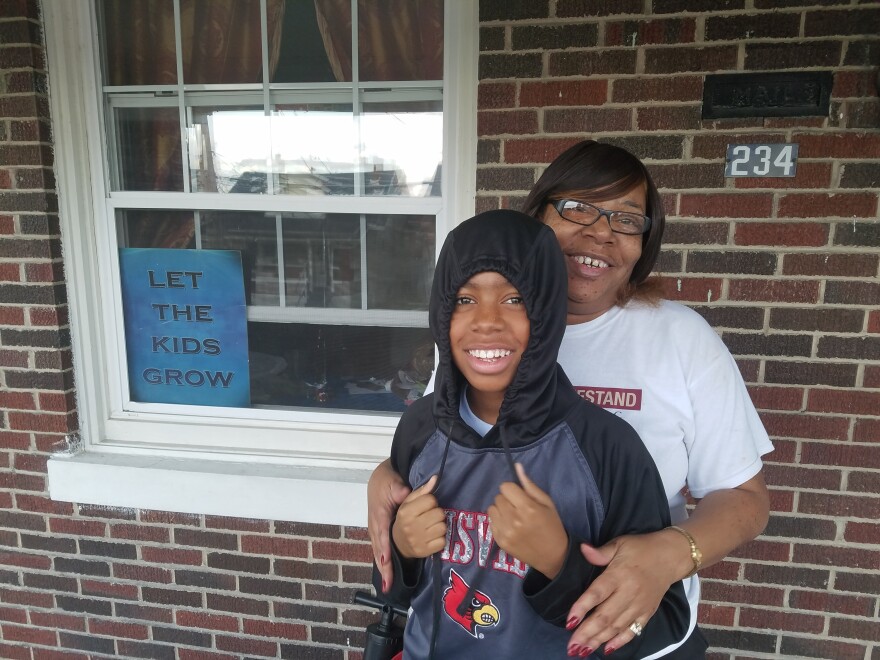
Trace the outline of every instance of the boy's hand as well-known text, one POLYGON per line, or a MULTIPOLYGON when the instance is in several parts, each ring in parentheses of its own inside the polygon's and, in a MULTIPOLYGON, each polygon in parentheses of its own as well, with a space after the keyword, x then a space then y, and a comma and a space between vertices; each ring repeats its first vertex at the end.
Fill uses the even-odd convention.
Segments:
POLYGON ((549 579, 554 579, 562 567, 568 546, 568 537, 552 499, 528 478, 521 464, 515 465, 522 487, 510 482, 503 483, 493 505, 488 510, 494 539, 503 550, 539 571, 549 579))
POLYGON ((444 548, 446 534, 446 519, 443 509, 438 506, 437 501, 431 492, 438 478, 434 475, 423 485, 409 494, 401 505, 392 528, 392 537, 400 553, 407 558, 425 558, 444 548))

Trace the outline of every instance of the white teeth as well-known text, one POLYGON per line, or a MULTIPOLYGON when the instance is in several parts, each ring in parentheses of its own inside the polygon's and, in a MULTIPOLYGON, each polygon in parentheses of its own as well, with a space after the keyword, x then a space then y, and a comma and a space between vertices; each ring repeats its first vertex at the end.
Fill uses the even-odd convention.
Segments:
POLYGON ((473 356, 482 359, 495 359, 508 356, 511 354, 511 350, 501 349, 491 349, 487 350, 483 349, 476 350, 477 349, 466 351, 473 356))
POLYGON ((605 268, 609 267, 609 263, 587 256, 575 256, 574 260, 579 263, 591 267, 601 268, 605 268))

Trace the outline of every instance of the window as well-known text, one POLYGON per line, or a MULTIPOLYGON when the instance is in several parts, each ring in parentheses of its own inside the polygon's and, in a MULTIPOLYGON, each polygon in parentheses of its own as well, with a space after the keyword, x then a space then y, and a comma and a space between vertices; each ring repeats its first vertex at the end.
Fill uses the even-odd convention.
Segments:
POLYGON ((476 21, 473 4, 436 0, 125 0, 48 1, 45 6, 50 79, 74 332, 81 414, 89 464, 99 455, 141 457, 365 469, 386 453, 399 413, 419 395, 433 367, 433 345, 427 325, 427 303, 436 251, 449 228, 473 211, 476 21), (170 310, 132 289, 129 261, 137 254, 182 267, 142 270, 154 288, 204 284, 194 265, 214 254, 233 255, 239 284, 214 291, 214 306, 202 305, 199 320, 238 319, 243 342, 219 345, 173 325, 192 320, 191 310, 170 310), (208 354, 227 356, 237 350, 246 359, 247 400, 217 406, 215 397, 191 398, 186 391, 214 386, 210 372, 185 367, 208 354), (166 335, 132 323, 135 305, 148 305, 166 335), (160 354, 166 365, 147 374, 135 357, 160 354))

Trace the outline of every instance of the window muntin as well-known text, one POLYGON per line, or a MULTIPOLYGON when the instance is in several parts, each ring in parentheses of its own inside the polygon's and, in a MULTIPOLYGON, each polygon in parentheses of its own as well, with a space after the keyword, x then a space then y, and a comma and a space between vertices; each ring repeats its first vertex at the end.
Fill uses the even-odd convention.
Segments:
MULTIPOLYGON (((425 380, 426 353, 432 353, 426 313, 438 226, 443 117, 442 115, 442 1, 407 0, 407 22, 422 10, 433 20, 433 59, 403 73, 382 63, 375 52, 376 41, 364 38, 357 30, 376 22, 374 9, 391 12, 400 2, 316 2, 348 10, 348 41, 360 55, 349 75, 341 74, 335 50, 332 80, 312 80, 301 74, 274 75, 291 38, 284 15, 302 13, 302 2, 237 0, 221 20, 209 0, 160 0, 144 3, 145 11, 124 7, 118 0, 104 0, 102 25, 118 25, 126 13, 155 12, 148 24, 167 36, 168 12, 182 48, 171 50, 175 77, 169 74, 168 49, 149 44, 150 52, 162 53, 160 72, 131 56, 112 61, 111 53, 119 51, 112 37, 102 38, 107 86, 104 87, 110 183, 118 246, 237 250, 242 254, 251 358, 252 404, 277 408, 399 412, 425 380), (210 67, 203 41, 212 30, 194 30, 189 22, 208 11, 222 25, 230 16, 238 16, 237 30, 250 33, 227 46, 229 53, 248 55, 229 72, 210 67), (261 50, 261 67, 250 56, 255 28, 261 50), (331 202, 317 212, 321 199, 348 197, 345 208, 331 202), (213 196, 243 199, 227 211, 213 196), (368 197, 388 199, 378 206, 359 201, 368 197), (439 60, 437 60, 436 19, 440 18, 439 60), (268 210, 262 200, 269 196, 279 201, 268 210), (352 32, 351 13, 361 18, 352 32), (258 14, 268 32, 259 29, 258 14), (266 67, 274 74, 263 80, 266 67), (277 24, 265 19, 282 16, 277 24)), ((133 400, 124 407, 139 410, 133 400)))

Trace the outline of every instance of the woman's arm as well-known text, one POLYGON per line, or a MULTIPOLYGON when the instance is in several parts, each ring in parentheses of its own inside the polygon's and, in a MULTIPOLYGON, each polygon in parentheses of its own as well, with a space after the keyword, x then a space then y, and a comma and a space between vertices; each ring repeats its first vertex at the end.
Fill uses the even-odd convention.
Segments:
MULTIPOLYGON (((606 642, 606 651, 619 648, 634 637, 628 626, 637 621, 644 626, 656 610, 664 594, 670 585, 688 575, 694 567, 687 538, 675 530, 666 529, 648 534, 618 537, 600 548, 586 548, 583 555, 593 564, 608 566, 571 608, 569 620, 575 622, 595 608, 574 632, 570 643, 595 649, 606 642)), ((690 518, 679 525, 693 536, 702 554, 702 568, 707 567, 719 561, 735 548, 757 536, 766 526, 769 513, 769 496, 761 472, 738 487, 711 492, 699 501, 690 518)))
POLYGON ((375 468, 368 482, 368 529, 376 565, 386 592, 393 583, 393 570, 391 560, 390 533, 391 522, 397 509, 410 493, 410 489, 406 486, 403 480, 391 467, 390 459, 386 459, 375 468))

